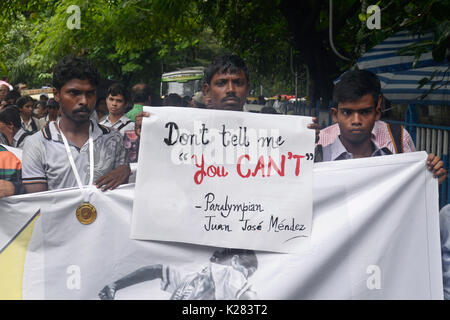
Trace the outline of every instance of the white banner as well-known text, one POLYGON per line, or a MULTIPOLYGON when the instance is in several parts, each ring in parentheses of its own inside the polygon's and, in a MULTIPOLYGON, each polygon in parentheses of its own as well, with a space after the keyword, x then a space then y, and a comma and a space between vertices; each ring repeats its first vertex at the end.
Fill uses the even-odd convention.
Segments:
POLYGON ((294 252, 300 244, 308 245, 311 230, 312 212, 312 175, 315 132, 306 126, 313 121, 310 117, 258 114, 214 110, 146 107, 145 111, 151 114, 150 118, 144 118, 136 183, 136 195, 134 204, 131 237, 135 239, 158 240, 282 252, 294 252))
POLYGON ((6 148, 6 149, 14 154, 17 158, 21 160, 22 158, 22 149, 16 148, 10 146, 4 145, 2 143, 2 146, 6 148))
POLYGON ((414 153, 316 164, 314 171, 314 209, 311 240, 308 246, 300 246, 295 254, 286 254, 257 251, 229 250, 206 246, 165 242, 132 240, 129 236, 134 190, 134 185, 128 185, 103 193, 91 188, 89 200, 97 209, 97 218, 92 224, 82 225, 74 213, 83 200, 81 191, 74 189, 13 197, 0 200, 2 218, 1 225, 16 226, 18 234, 12 235, 2 227, 2 247, 0 255, 0 299, 97 299, 101 298, 130 299, 226 299, 248 298, 271 299, 442 299, 443 295, 440 251, 437 182, 425 168, 426 152, 414 153), (36 207, 41 207, 41 216, 34 217, 36 207), (15 237, 15 241, 4 240, 8 237, 15 237), (23 228, 24 221, 33 221, 23 228))

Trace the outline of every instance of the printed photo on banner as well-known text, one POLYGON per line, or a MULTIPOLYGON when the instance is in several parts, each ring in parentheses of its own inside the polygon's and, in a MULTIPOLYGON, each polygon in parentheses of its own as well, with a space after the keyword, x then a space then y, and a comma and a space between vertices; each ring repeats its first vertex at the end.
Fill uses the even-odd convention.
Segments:
POLYGON ((179 268, 168 265, 156 264, 142 267, 131 273, 105 286, 99 293, 99 297, 103 300, 113 300, 117 291, 141 282, 150 281, 156 279, 160 279, 161 283, 161 289, 170 293, 170 300, 216 300, 257 299, 257 293, 251 290, 251 285, 247 280, 256 270, 258 266, 258 261, 255 252, 251 250, 223 248, 215 251, 210 258, 210 263, 196 272, 186 272, 183 268, 179 268))

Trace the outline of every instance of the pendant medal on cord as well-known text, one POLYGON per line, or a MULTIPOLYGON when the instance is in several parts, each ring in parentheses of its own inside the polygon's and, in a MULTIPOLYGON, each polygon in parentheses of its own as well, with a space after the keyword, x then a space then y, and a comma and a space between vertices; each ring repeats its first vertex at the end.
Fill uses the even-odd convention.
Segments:
POLYGON ((84 202, 78 206, 76 210, 76 216, 80 223, 87 225, 90 224, 96 220, 97 214, 96 208, 91 204, 88 202, 84 202))
MULTIPOLYGON (((76 216, 80 223, 87 225, 93 223, 96 219, 97 215, 97 211, 95 207, 86 200, 76 208, 76 216)), ((83 190, 83 185, 77 169, 67 140, 60 127, 58 122, 59 131, 63 140, 68 158, 77 182, 79 188, 83 190)), ((94 162, 93 141, 91 133, 91 129, 89 126, 89 157, 90 173, 89 186, 93 185, 94 167, 94 162)))

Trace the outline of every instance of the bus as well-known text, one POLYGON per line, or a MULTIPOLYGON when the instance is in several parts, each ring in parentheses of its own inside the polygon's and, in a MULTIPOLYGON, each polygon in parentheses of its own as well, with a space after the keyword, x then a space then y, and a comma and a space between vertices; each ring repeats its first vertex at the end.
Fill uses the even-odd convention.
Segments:
POLYGON ((197 92, 202 90, 202 81, 204 74, 204 67, 195 67, 185 68, 175 71, 162 74, 161 80, 160 93, 161 97, 165 96, 171 93, 176 93, 182 97, 187 96, 193 96, 197 92))

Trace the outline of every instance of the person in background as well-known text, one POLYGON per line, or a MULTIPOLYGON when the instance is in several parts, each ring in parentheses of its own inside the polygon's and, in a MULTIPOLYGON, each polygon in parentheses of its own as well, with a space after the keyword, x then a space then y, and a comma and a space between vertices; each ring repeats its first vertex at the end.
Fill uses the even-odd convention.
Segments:
POLYGON ((27 89, 27 85, 24 83, 18 83, 18 84, 14 86, 14 90, 18 91, 21 95, 22 93, 22 91, 27 89))
POLYGON ((266 106, 261 109, 260 113, 267 114, 280 114, 272 107, 266 106))
POLYGON ((15 106, 7 106, 6 108, 0 111, 0 144, 17 148, 22 148, 24 144, 25 140, 31 133, 25 131, 21 125, 21 121, 20 114, 18 110, 15 106))
MULTIPOLYGON (((333 143, 325 146, 318 145, 315 152, 316 162, 325 161, 333 161, 359 158, 380 156, 392 154, 391 150, 385 147, 380 147, 372 134, 375 123, 379 120, 381 115, 380 82, 376 75, 369 71, 365 70, 355 70, 344 74, 342 78, 335 86, 333 92, 333 100, 336 106, 330 109, 334 120, 339 125, 340 133, 333 143)), ((433 174, 440 184, 445 180, 447 174, 443 164, 439 157, 429 153, 427 161, 427 167, 433 174)))
POLYGON ((5 101, 5 106, 6 104, 5 98, 7 94, 10 90, 7 84, 5 83, 1 83, 0 81, 0 101, 5 101))
POLYGON ((95 106, 95 110, 98 120, 99 123, 105 120, 108 114, 108 109, 106 101, 106 97, 100 97, 97 101, 95 106))
POLYGON ((183 102, 183 107, 190 107, 191 105, 192 97, 190 96, 185 96, 182 98, 183 102))
MULTIPOLYGON (((34 104, 33 111, 34 117, 40 120, 46 117, 48 112, 48 108, 47 103, 46 103, 42 101, 36 101, 34 104)), ((43 121, 45 121, 44 119, 43 121)), ((45 126, 45 123, 44 124, 45 126)))
POLYGON ((265 96, 260 95, 262 96, 259 96, 257 101, 259 102, 256 102, 260 105, 266 106, 264 105, 266 105, 266 101, 264 97, 265 96))
POLYGON ((205 109, 206 107, 203 95, 203 92, 199 91, 201 92, 197 92, 193 97, 191 101, 191 107, 198 108, 200 108, 205 109))
POLYGON ((47 103, 48 112, 44 119, 45 123, 47 124, 52 121, 56 121, 59 120, 60 116, 60 110, 59 103, 53 98, 51 98, 47 103))
POLYGON ((134 122, 137 114, 143 111, 143 106, 150 106, 152 103, 152 90, 147 84, 143 83, 138 83, 132 87, 132 99, 134 104, 132 109, 125 115, 134 122))
POLYGON ((124 136, 125 131, 134 130, 134 122, 129 119, 126 115, 125 112, 127 104, 130 102, 130 96, 127 89, 123 84, 119 83, 115 83, 109 87, 106 102, 109 114, 100 124, 117 130, 124 136))
MULTIPOLYGON (((371 133, 373 139, 380 148, 386 147, 390 152, 395 153, 412 152, 416 151, 414 143, 408 131, 403 126, 387 123, 381 120, 376 120, 371 133)), ((318 143, 324 147, 334 142, 340 134, 340 129, 338 123, 335 123, 325 128, 320 131, 318 143)), ((387 104, 389 104, 388 100, 381 94, 381 90, 376 90, 376 100, 380 107, 381 113, 385 110, 387 104)), ((369 76, 374 79, 375 86, 379 83, 379 79, 371 71, 363 70, 359 77, 365 74, 365 77, 369 76)))
POLYGON ((39 101, 45 103, 46 105, 49 99, 48 94, 46 93, 42 93, 39 98, 39 101))
MULTIPOLYGON (((236 55, 223 55, 214 58, 210 65, 205 70, 203 85, 203 95, 207 109, 238 111, 243 111, 250 89, 249 75, 247 66, 243 59, 236 55)), ((141 112, 136 118, 135 132, 139 137, 141 133, 142 118, 151 116, 148 112, 141 112)), ((313 123, 309 124, 308 128, 315 130, 317 140, 320 126, 317 122, 317 119, 313 117, 313 123)))
POLYGON ((14 195, 21 194, 25 192, 21 179, 21 162, 13 153, 9 151, 4 147, 0 145, 0 198, 6 197, 14 195))
POLYGON ((179 95, 175 93, 172 93, 170 94, 164 98, 163 106, 173 106, 182 107, 184 106, 183 99, 179 95))
POLYGON ((6 101, 6 105, 16 105, 17 99, 19 99, 21 96, 20 92, 16 90, 10 90, 6 95, 4 99, 6 101))
POLYGON ((278 95, 277 99, 275 100, 273 104, 273 108, 278 112, 280 113, 282 112, 281 107, 281 95, 278 95))
POLYGON ((19 98, 16 103, 18 108, 19 108, 22 126, 25 131, 32 133, 36 132, 42 128, 43 126, 41 122, 37 118, 33 117, 33 111, 34 101, 28 94, 19 98))

